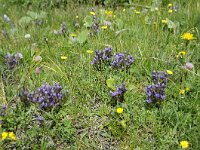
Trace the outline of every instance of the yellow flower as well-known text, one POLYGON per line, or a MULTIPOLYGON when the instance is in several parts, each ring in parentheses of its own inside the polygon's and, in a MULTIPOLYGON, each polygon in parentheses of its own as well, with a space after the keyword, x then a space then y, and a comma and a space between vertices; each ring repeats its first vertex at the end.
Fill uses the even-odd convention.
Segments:
POLYGON ((76 37, 78 35, 74 33, 73 33, 69 35, 72 37, 76 37))
POLYGON ((13 132, 9 132, 9 138, 13 140, 16 140, 15 134, 13 132))
POLYGON ((170 9, 169 8, 168 13, 172 13, 173 11, 174 10, 170 9))
POLYGON ((181 141, 180 144, 180 146, 184 149, 189 147, 189 142, 187 141, 181 141))
POLYGON ((196 38, 193 36, 193 34, 187 32, 185 33, 182 35, 181 34, 181 38, 187 40, 192 40, 196 38))
POLYGON ((187 88, 186 86, 185 90, 186 92, 190 91, 190 88, 187 88))
POLYGON ((177 54, 180 56, 182 56, 186 55, 186 52, 185 51, 181 51, 177 54))
POLYGON ((163 24, 167 24, 167 20, 163 20, 161 21, 163 24))
POLYGON ((176 57, 179 58, 181 58, 186 55, 186 52, 184 51, 180 51, 176 57))
POLYGON ((112 16, 113 14, 113 12, 111 11, 105 11, 105 14, 108 16, 112 16))
POLYGON ((92 54, 94 52, 92 50, 88 50, 86 51, 88 54, 92 54))
POLYGON ((63 60, 66 60, 68 58, 65 56, 61 56, 62 61, 63 60))
POLYGON ((140 14, 140 11, 135 11, 136 14, 140 14))
POLYGON ((80 16, 76 16, 76 19, 80 18, 78 17, 80 16))
POLYGON ((8 134, 8 132, 2 132, 2 140, 5 140, 7 138, 8 134))
POLYGON ((108 28, 107 26, 102 26, 101 29, 105 29, 104 30, 108 28))
POLYGON ((168 7, 171 7, 173 5, 170 3, 169 2, 168 7))
POLYGON ((173 73, 171 70, 167 70, 167 74, 170 75, 174 74, 173 73))
POLYGON ((123 113, 123 108, 117 108, 116 112, 117 110, 117 114, 118 112, 119 114, 123 113))
POLYGON ((185 94, 185 90, 181 90, 180 89, 179 94, 184 95, 185 94))
POLYGON ((90 14, 94 16, 95 14, 95 12, 91 11, 90 14))

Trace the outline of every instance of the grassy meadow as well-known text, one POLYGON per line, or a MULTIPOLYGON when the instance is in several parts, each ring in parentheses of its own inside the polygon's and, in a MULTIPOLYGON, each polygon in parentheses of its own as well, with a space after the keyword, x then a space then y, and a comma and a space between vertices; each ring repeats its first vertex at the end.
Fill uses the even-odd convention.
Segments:
POLYGON ((138 1, 117 5, 115 7, 90 4, 61 5, 60 7, 42 7, 12 3, 10 1, 0 0, 0 92, 0 149, 28 149, 41 150, 65 149, 96 150, 100 149, 107 150, 179 150, 183 149, 196 150, 200 149, 200 37, 200 4, 199 0, 151 1, 138 1))

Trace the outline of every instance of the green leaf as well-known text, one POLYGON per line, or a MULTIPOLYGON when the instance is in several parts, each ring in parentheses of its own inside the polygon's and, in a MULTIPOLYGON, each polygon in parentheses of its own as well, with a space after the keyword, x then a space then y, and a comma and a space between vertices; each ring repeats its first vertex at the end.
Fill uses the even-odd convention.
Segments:
POLYGON ((123 29, 124 25, 124 23, 121 19, 117 19, 116 22, 116 26, 117 24, 118 29, 123 29))
POLYGON ((37 19, 38 18, 38 14, 32 11, 28 11, 27 14, 29 16, 34 19, 37 19))
POLYGON ((125 31, 130 30, 128 29, 121 29, 123 30, 119 30, 115 32, 116 34, 117 35, 125 31))
POLYGON ((28 25, 32 20, 32 18, 30 17, 24 16, 26 17, 22 17, 19 21, 19 23, 22 27, 22 25, 28 25))
POLYGON ((103 24, 104 24, 105 16, 105 10, 103 9, 101 10, 100 11, 100 23, 103 24))
POLYGON ((87 27, 92 27, 93 23, 94 23, 93 20, 92 16, 86 16, 84 19, 84 26, 87 27))
POLYGON ((36 13, 32 11, 28 11, 27 14, 28 16, 35 20, 38 19, 42 19, 46 17, 46 12, 42 11, 40 13, 36 13))
POLYGON ((41 19, 46 17, 47 14, 45 13, 47 12, 41 11, 38 17, 41 19))
POLYGON ((13 36, 16 32, 17 34, 17 28, 13 28, 9 30, 11 31, 9 33, 13 36))
POLYGON ((83 31, 78 35, 77 40, 80 44, 82 44, 87 41, 89 32, 86 30, 83 31))
POLYGON ((106 82, 107 86, 113 90, 115 90, 115 79, 111 78, 109 79, 107 79, 106 82))
POLYGON ((170 28, 176 28, 176 24, 172 21, 167 18, 166 19, 168 28, 172 29, 170 28))
POLYGON ((151 18, 150 20, 149 16, 145 16, 145 23, 147 24, 151 24, 151 18))

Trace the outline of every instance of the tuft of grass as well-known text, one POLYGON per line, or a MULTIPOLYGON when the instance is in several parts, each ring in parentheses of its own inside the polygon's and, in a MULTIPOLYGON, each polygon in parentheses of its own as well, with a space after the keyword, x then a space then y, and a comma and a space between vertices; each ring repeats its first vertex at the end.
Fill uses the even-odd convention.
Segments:
POLYGON ((180 142, 184 140, 189 141, 189 149, 197 150, 200 146, 200 124, 199 110, 200 104, 200 79, 199 36, 199 17, 200 3, 195 0, 182 1, 178 0, 172 2, 172 6, 178 6, 176 11, 168 12, 172 7, 167 5, 170 1, 155 3, 157 1, 148 1, 134 2, 114 8, 108 7, 85 5, 75 5, 69 4, 59 8, 55 7, 39 8, 40 3, 26 7, 19 4, 11 5, 7 2, 0 6, 0 28, 2 32, 0 36, 0 104, 6 106, 5 112, 0 107, 0 135, 4 132, 14 132, 16 140, 12 140, 8 137, 4 140, 0 140, 0 144, 3 149, 125 149, 181 149, 180 142), (20 92, 26 89, 30 92, 47 83, 51 85, 58 83, 63 87, 63 92, 68 89, 68 95, 62 98, 63 104, 58 108, 54 108, 49 111, 38 108, 38 105, 27 99, 20 98, 20 92), (95 55, 95 51, 104 49, 107 47, 113 47, 113 55, 120 52, 130 54, 136 59, 130 68, 122 70, 113 68, 108 62, 102 70, 98 70, 91 64, 95 55), (152 70, 161 71, 171 70, 173 74, 169 75, 164 99, 158 109, 155 105, 148 105, 145 101, 147 97, 144 88, 153 83, 152 76, 152 70), (4 57, 7 53, 16 54, 17 52, 22 53, 24 59, 13 69, 9 69, 4 57), (123 96, 123 101, 117 101, 111 97, 110 92, 115 90, 117 85, 125 83, 127 90, 123 96), (182 39, 181 35, 187 32, 192 33, 195 39, 190 41, 182 39), (184 68, 186 62, 190 62, 195 66, 191 69, 184 68), (7 23, 3 17, 5 13, 12 21, 7 23), (180 51, 187 52, 182 58, 178 57, 180 51), (42 61, 35 61, 35 56, 42 56, 42 61), (36 119, 39 115, 43 118, 42 124, 36 119), (117 108, 123 108, 123 113, 116 113, 117 108), (105 25, 105 21, 110 22, 105 29, 100 28, 105 25), (37 67, 41 69, 40 73, 34 72, 37 67), (181 95, 180 90, 185 90, 186 88, 190 88, 181 95), (30 34, 30 38, 25 38, 25 34, 30 34), (42 12, 46 13, 43 17, 39 17, 42 12), (92 10, 96 16, 90 15, 92 10), (66 56, 66 59, 61 59, 61 56, 66 56), (110 10, 112 14, 105 14, 110 10), (161 23, 166 19, 168 23, 161 23), (71 34, 77 34, 73 38, 71 34), (108 85, 109 80, 113 82, 108 85), (32 18, 27 21, 27 17, 32 18))

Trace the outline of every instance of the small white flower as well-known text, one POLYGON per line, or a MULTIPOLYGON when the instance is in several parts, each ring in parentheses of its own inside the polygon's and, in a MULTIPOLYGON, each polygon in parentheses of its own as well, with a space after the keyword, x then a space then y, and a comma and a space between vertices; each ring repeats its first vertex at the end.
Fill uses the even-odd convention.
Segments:
POLYGON ((30 39, 31 35, 30 34, 26 34, 25 37, 26 39, 30 39))
POLYGON ((104 25, 107 26, 111 26, 113 24, 109 21, 104 20, 104 25))
POLYGON ((22 57, 24 56, 20 53, 16 53, 15 56, 15 58, 20 59, 24 58, 22 57))
POLYGON ((57 32, 59 31, 55 30, 52 32, 57 35, 59 33, 57 32))

